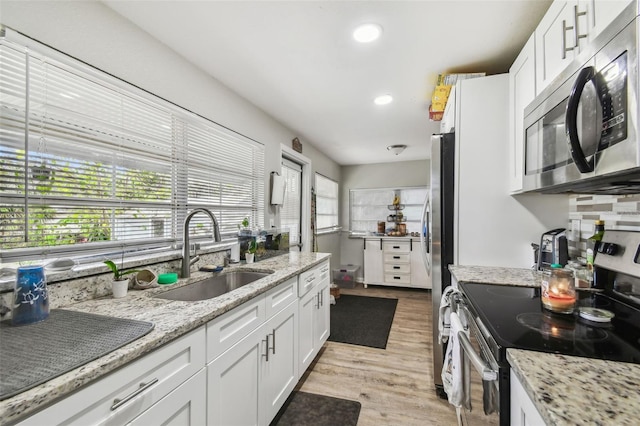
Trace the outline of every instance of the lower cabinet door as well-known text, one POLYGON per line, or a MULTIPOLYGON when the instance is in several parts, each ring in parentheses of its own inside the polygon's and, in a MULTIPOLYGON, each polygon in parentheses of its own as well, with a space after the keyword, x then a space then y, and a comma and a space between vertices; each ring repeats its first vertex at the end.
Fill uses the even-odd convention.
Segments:
POLYGON ((304 373, 314 359, 316 347, 314 332, 314 318, 316 315, 318 300, 318 292, 316 287, 302 297, 299 301, 298 321, 299 327, 299 360, 298 367, 299 377, 304 373))
POLYGON ((149 425, 159 425, 176 426, 205 425, 207 421, 206 416, 206 394, 207 390, 206 377, 206 371, 203 367, 200 371, 132 421, 130 425, 146 426, 149 425))
POLYGON ((262 384, 261 389, 263 393, 261 397, 263 404, 264 424, 269 424, 282 406, 294 388, 298 380, 298 350, 297 346, 298 322, 297 313, 298 309, 297 302, 294 302, 273 317, 268 321, 264 332, 268 336, 269 342, 267 350, 269 355, 262 358, 262 384))
POLYGON ((314 328, 315 350, 314 357, 329 337, 330 329, 330 285, 327 281, 318 286, 317 290, 320 300, 318 307, 316 310, 314 320, 314 328))
POLYGON ((263 324, 231 348, 207 365, 207 383, 208 387, 207 406, 207 425, 222 425, 227 426, 240 425, 244 426, 260 424, 260 366, 266 346, 264 341, 266 330, 263 324))

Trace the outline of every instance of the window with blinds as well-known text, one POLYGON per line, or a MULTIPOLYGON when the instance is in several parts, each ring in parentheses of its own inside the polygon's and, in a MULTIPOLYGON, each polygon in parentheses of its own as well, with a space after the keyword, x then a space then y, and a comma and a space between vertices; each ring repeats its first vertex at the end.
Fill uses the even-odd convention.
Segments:
POLYGON ((339 229, 338 220, 338 203, 339 191, 338 183, 320 174, 316 173, 315 178, 316 204, 316 231, 319 233, 332 231, 339 229))
MULTIPOLYGON (((264 147, 258 143, 44 46, 36 45, 30 40, 27 47, 21 36, 6 30, 11 37, 0 37, 0 260, 33 258, 49 254, 98 252, 131 246, 135 249, 172 246, 181 240, 183 220, 189 210, 198 207, 209 208, 216 215, 223 234, 234 234, 241 219, 248 216, 253 224, 264 226, 264 147)), ((190 228, 193 237, 212 238, 212 226, 206 215, 195 215, 190 228)))
POLYGON ((392 204, 395 196, 398 196, 403 207, 402 212, 406 226, 407 232, 421 232, 420 227, 423 205, 428 192, 428 187, 410 187, 406 188, 389 188, 355 189, 350 190, 350 233, 355 234, 377 233, 377 222, 386 222, 386 228, 395 228, 394 218, 389 216, 396 215, 397 211, 388 208, 392 204))

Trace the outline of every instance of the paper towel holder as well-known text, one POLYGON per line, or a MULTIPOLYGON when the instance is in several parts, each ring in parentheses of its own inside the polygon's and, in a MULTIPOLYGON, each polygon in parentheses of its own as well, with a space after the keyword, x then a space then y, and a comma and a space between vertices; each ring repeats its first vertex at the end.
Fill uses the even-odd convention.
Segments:
POLYGON ((273 171, 271 174, 271 195, 270 199, 271 201, 271 205, 282 205, 284 201, 284 195, 286 186, 284 177, 277 172, 273 171))

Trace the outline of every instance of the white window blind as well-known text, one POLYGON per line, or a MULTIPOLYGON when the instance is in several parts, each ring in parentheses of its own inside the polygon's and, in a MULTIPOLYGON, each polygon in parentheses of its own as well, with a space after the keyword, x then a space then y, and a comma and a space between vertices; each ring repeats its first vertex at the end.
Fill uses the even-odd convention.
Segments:
MULTIPOLYGON (((264 226, 264 147, 258 143, 57 52, 29 41, 29 49, 17 34, 12 40, 0 38, 0 233, 1 240, 0 259, 35 257, 63 252, 83 253, 129 246, 144 248, 173 245, 181 239, 182 222, 188 211, 198 206, 213 210, 224 233, 233 234, 237 229, 236 225, 247 215, 257 226, 264 226)), ((212 238, 211 223, 205 215, 196 215, 191 226, 192 235, 212 238)))
POLYGON ((420 226, 423 204, 428 191, 428 187, 410 187, 408 188, 390 188, 356 189, 350 190, 350 232, 358 234, 377 232, 377 223, 381 221, 386 222, 386 228, 394 228, 395 224, 389 216, 397 214, 395 210, 389 209, 389 205, 392 205, 395 196, 398 195, 403 208, 402 212, 408 232, 420 232, 420 226))
POLYGON ((301 195, 302 167, 298 164, 287 159, 283 158, 281 172, 284 179, 286 187, 283 204, 280 210, 280 217, 281 227, 288 230, 290 234, 289 239, 291 247, 300 243, 301 195))
POLYGON ((317 222, 316 226, 318 232, 334 230, 338 228, 338 202, 339 190, 338 183, 316 172, 315 177, 316 203, 316 218, 317 222))

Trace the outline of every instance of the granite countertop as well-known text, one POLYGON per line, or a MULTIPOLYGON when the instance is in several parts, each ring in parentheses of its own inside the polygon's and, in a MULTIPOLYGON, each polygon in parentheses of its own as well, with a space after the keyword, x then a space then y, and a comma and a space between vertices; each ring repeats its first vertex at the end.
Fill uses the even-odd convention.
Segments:
POLYGON ((172 285, 138 291, 130 290, 125 298, 115 299, 110 297, 90 300, 62 307, 65 309, 152 322, 155 327, 150 333, 100 358, 13 397, 0 401, 0 424, 12 422, 93 381, 123 365, 130 362, 202 325, 296 275, 330 258, 330 254, 322 253, 293 253, 263 260, 254 264, 231 266, 236 269, 274 272, 270 275, 217 298, 194 302, 174 301, 152 297, 160 293, 210 277, 212 273, 192 272, 192 277, 172 285))
POLYGON ((539 287, 539 282, 535 279, 534 271, 527 268, 515 268, 497 267, 449 265, 449 269, 455 279, 459 282, 495 284, 499 284, 515 286, 532 287, 539 287))
POLYGON ((507 358, 512 368, 547 425, 574 425, 579 424, 602 425, 636 425, 640 416, 640 365, 634 364, 515 349, 507 349, 507 358))

